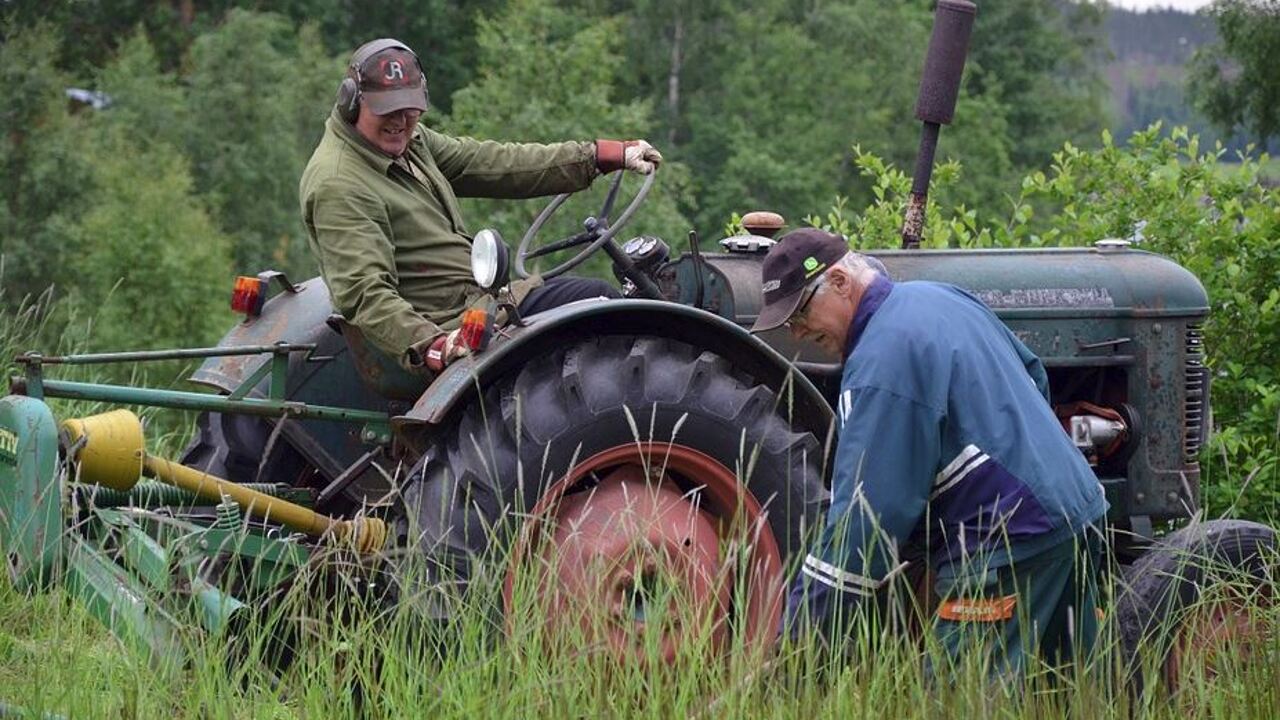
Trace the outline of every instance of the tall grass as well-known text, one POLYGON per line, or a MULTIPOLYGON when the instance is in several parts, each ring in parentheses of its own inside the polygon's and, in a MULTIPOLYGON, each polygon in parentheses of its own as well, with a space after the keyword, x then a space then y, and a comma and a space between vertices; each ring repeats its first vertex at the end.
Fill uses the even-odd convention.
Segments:
MULTIPOLYGON (((1181 691, 1171 696, 1161 684, 1155 656, 1143 663, 1148 693, 1133 695, 1125 675, 1125 658, 1114 632, 1105 629, 1097 655, 1068 674, 1038 663, 1017 677, 993 678, 981 652, 970 653, 954 667, 932 640, 887 633, 872 620, 858 619, 848 631, 853 641, 836 651, 811 639, 784 642, 766 655, 745 646, 739 633, 730 633, 726 652, 716 653, 707 628, 693 622, 673 663, 660 663, 653 643, 638 637, 640 652, 621 661, 586 633, 560 622, 558 633, 549 632, 544 602, 531 583, 517 584, 513 613, 502 619, 500 601, 505 557, 486 564, 493 572, 474 574, 469 593, 453 594, 443 582, 402 584, 396 603, 374 602, 323 568, 342 564, 341 579, 361 573, 341 551, 329 550, 265 604, 256 621, 231 634, 183 636, 180 653, 156 659, 117 641, 56 589, 27 598, 0 582, 0 701, 70 717, 184 718, 439 717, 954 717, 1212 717, 1271 718, 1280 704, 1280 646, 1274 577, 1260 590, 1253 580, 1219 584, 1202 601, 1207 607, 1228 592, 1246 598, 1241 610, 1273 633, 1247 658, 1230 646, 1216 649, 1213 674, 1193 664, 1183 673, 1181 691), (422 611, 444 599, 453 611, 449 621, 434 620, 422 611), (280 668, 286 651, 293 661, 280 668)), ((423 578, 428 568, 411 558, 408 573, 423 578)), ((674 607, 671 612, 697 615, 698 609, 674 607)), ((1107 594, 1120 590, 1113 580, 1107 594)))
MULTIPOLYGON (((98 313, 108 306, 121 304, 119 298, 110 298, 99 308, 87 309, 55 295, 52 287, 37 297, 13 298, 5 296, 3 256, 0 256, 0 367, 3 390, 7 394, 10 376, 22 376, 24 369, 15 359, 24 353, 35 352, 48 356, 138 349, 127 347, 100 348, 91 342, 98 313)), ((47 365, 43 371, 46 378, 72 381, 198 390, 183 380, 192 368, 189 364, 172 361, 156 363, 121 363, 90 365, 47 365)), ((194 430, 194 420, 190 413, 151 407, 135 407, 147 429, 148 443, 153 452, 168 456, 177 455, 186 445, 194 430)), ((47 400, 57 419, 80 417, 115 409, 100 402, 51 398, 47 400)))

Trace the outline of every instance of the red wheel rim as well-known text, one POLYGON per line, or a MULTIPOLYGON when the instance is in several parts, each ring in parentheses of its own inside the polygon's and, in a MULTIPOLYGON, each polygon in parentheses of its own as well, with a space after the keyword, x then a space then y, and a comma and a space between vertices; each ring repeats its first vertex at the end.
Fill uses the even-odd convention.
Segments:
POLYGON ((1269 632, 1266 617, 1260 617, 1272 604, 1272 598, 1265 588, 1259 588, 1259 594, 1251 598, 1243 597, 1242 589, 1230 588, 1223 591, 1222 597, 1207 599, 1190 611, 1184 620, 1171 647, 1165 666, 1167 683, 1175 690, 1180 689, 1182 680, 1195 664, 1203 667, 1204 676, 1212 679, 1229 664, 1246 663, 1259 655, 1258 649, 1268 642, 1269 632))
POLYGON ((764 512, 733 471, 701 451, 678 444, 650 443, 621 444, 588 458, 546 491, 536 504, 517 541, 504 584, 503 597, 508 619, 514 617, 513 596, 517 578, 533 561, 538 569, 531 588, 553 636, 563 631, 579 632, 590 647, 604 648, 619 662, 642 660, 651 652, 644 641, 657 643, 659 657, 668 664, 678 656, 683 642, 705 630, 710 650, 722 651, 732 631, 750 648, 769 648, 775 643, 783 606, 784 581, 781 554, 764 512))

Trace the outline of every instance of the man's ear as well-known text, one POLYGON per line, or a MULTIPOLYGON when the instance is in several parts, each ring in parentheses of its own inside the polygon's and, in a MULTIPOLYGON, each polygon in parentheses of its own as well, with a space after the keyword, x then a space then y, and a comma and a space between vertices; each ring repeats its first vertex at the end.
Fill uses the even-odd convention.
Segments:
POLYGON ((827 282, 836 293, 842 297, 850 297, 853 293, 853 278, 845 268, 840 266, 836 266, 827 271, 827 282))

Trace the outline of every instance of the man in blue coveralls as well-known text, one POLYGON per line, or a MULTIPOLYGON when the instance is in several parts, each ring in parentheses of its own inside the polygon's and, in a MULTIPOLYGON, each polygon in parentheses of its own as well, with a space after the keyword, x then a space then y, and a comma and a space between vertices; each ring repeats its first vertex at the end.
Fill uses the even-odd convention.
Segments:
POLYGON ((832 483, 832 501, 823 531, 806 557, 789 593, 787 623, 793 635, 812 627, 834 642, 865 603, 874 603, 903 564, 899 554, 909 540, 924 543, 936 574, 935 590, 942 601, 932 628, 952 659, 976 643, 988 649, 993 673, 1026 668, 1027 653, 1037 653, 1054 664, 1088 653, 1097 633, 1096 580, 1100 542, 1098 526, 1108 507, 1098 480, 1062 428, 1049 405, 1047 376, 1039 359, 977 298, 954 286, 931 282, 892 282, 838 236, 808 227, 785 235, 765 259, 762 269, 764 305, 753 333, 786 325, 795 337, 812 340, 845 359, 837 406, 838 437, 832 483))

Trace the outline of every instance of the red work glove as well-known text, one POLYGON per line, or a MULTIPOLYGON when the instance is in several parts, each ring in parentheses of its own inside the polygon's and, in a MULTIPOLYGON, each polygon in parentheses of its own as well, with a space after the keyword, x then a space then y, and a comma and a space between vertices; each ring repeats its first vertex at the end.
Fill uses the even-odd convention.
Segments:
POLYGON ((636 140, 622 141, 601 139, 596 141, 596 164, 599 171, 603 174, 625 169, 644 175, 652 173, 660 166, 662 159, 660 152, 645 140, 636 140))
POLYGON ((460 330, 454 330, 439 336, 432 341, 421 358, 424 366, 431 371, 439 373, 450 363, 469 354, 471 349, 461 341, 460 330))

